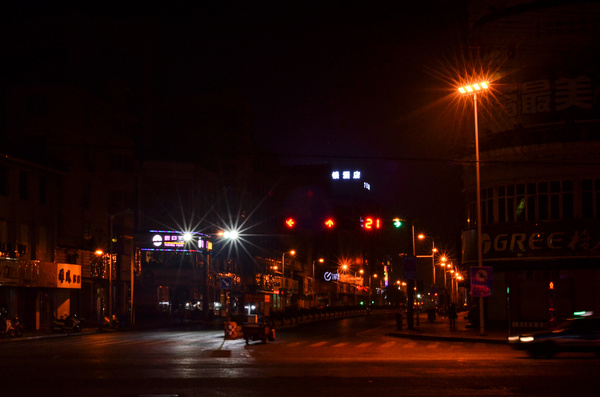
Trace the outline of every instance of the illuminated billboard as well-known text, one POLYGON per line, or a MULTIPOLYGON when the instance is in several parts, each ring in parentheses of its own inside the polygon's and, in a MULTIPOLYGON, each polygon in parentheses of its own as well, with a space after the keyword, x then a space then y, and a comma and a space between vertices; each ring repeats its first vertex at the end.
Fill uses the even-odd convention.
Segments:
POLYGON ((212 243, 210 240, 210 236, 202 233, 194 232, 168 231, 156 230, 150 230, 149 233, 141 245, 141 250, 150 251, 194 252, 207 251, 212 250, 212 243))

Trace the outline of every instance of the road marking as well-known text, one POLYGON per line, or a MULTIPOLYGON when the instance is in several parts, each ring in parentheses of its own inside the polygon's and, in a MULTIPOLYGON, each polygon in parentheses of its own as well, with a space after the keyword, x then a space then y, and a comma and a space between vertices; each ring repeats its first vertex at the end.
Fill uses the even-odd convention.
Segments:
POLYGON ((386 343, 385 342, 382 346, 381 344, 381 348, 388 348, 392 346, 396 343, 395 341, 391 341, 386 343))
POLYGON ((450 347, 451 347, 451 349, 459 348, 463 347, 463 342, 456 342, 452 343, 450 347))
POLYGON ((310 345, 310 347, 318 347, 323 345, 327 343, 326 341, 320 341, 322 342, 318 342, 310 345))
POLYGON ((333 347, 342 347, 347 345, 349 343, 345 342, 341 342, 343 343, 339 343, 332 346, 333 347))
POLYGON ((300 345, 303 342, 295 342, 288 344, 288 346, 293 347, 300 345))
POLYGON ((406 348, 412 348, 416 346, 417 344, 417 343, 413 341, 411 342, 406 343, 403 347, 406 348))
POLYGON ((432 342, 427 345, 427 348, 431 348, 431 349, 439 347, 440 343, 441 342, 432 342))
POLYGON ((364 342, 360 344, 356 347, 360 348, 364 348, 372 344, 374 342, 364 342))

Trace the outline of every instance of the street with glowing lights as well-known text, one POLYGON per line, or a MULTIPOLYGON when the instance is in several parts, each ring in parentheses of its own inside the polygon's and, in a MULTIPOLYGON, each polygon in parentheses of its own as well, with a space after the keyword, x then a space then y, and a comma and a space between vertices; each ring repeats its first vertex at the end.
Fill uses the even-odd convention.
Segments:
POLYGON ((591 354, 565 354, 553 359, 531 359, 504 344, 466 341, 409 339, 389 335, 396 330, 393 314, 387 313, 321 322, 278 331, 276 341, 272 343, 251 342, 248 346, 243 339, 225 340, 221 329, 200 324, 147 330, 47 337, 38 339, 1 341, 0 362, 4 390, 14 391, 21 395, 50 395, 123 396, 157 395, 184 396, 217 395, 255 396, 262 395, 399 395, 492 396, 531 395, 597 395, 594 380, 600 368, 600 360, 591 354))

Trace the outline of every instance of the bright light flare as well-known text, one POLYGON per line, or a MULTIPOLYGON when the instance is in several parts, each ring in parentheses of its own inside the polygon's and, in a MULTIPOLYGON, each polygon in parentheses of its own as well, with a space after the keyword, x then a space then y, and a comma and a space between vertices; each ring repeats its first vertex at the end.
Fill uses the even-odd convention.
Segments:
POLYGON ((461 94, 464 94, 478 92, 489 89, 489 85, 488 82, 479 82, 471 85, 467 85, 462 87, 459 87, 458 90, 461 94))
POLYGON ((223 238, 232 240, 236 240, 239 236, 239 232, 235 230, 230 230, 232 231, 224 231, 223 234, 223 238))

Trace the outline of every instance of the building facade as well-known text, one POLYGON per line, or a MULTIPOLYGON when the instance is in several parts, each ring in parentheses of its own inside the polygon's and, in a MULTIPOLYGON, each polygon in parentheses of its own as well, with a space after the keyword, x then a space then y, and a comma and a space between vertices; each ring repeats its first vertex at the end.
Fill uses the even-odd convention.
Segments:
MULTIPOLYGON (((492 90, 480 97, 479 115, 483 264, 493 268, 493 287, 491 296, 484 298, 486 322, 511 329, 549 326, 577 311, 600 311, 600 225, 598 218, 600 207, 600 88, 599 25, 600 5, 596 2, 512 2, 481 2, 471 8, 471 40, 481 64, 493 65, 488 73, 492 90)), ((465 157, 464 187, 467 211, 466 230, 463 234, 463 267, 477 266, 477 224, 474 155, 465 157)))

